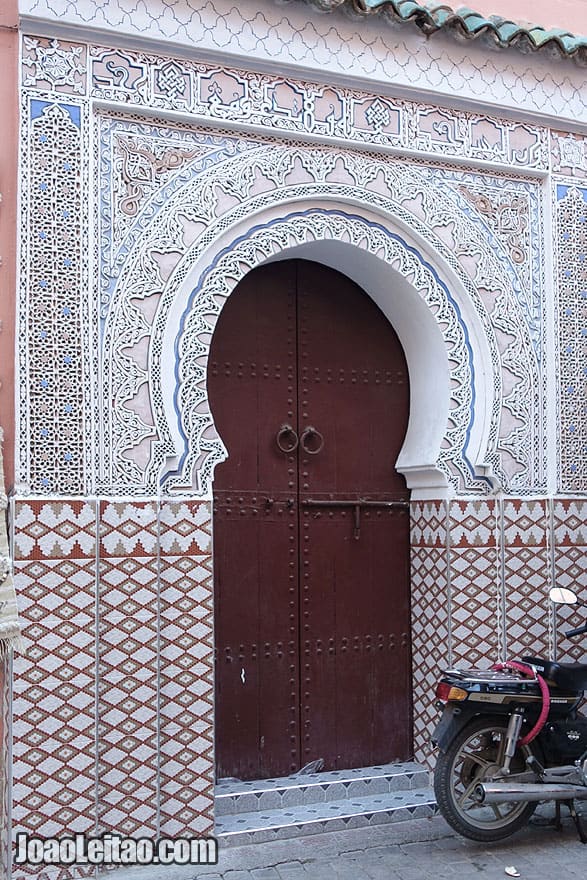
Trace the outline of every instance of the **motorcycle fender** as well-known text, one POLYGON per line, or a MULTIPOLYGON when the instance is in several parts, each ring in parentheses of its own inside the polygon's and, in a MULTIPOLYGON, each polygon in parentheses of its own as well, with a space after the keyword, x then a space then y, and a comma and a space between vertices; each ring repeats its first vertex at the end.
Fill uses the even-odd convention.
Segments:
POLYGON ((459 731, 464 727, 471 717, 471 713, 463 711, 461 707, 457 706, 453 706, 449 704, 445 707, 440 721, 436 727, 432 736, 432 743, 440 749, 444 753, 459 731))

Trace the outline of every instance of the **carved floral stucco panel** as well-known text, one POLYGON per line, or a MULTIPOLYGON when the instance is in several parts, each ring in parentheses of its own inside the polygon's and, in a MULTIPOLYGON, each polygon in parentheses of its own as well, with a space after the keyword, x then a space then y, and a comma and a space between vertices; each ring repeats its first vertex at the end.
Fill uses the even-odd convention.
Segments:
MULTIPOLYGON (((158 372, 167 323, 180 297, 188 297, 222 244, 228 249, 238 236, 246 238, 256 221, 267 224, 272 211, 283 216, 299 205, 356 206, 381 218, 389 233, 403 231, 461 290, 459 323, 467 335, 468 322, 478 323, 489 351, 492 390, 490 403, 474 401, 474 387, 469 388, 470 403, 460 425, 461 440, 446 437, 440 457, 448 479, 461 491, 481 491, 485 485, 483 472, 475 474, 450 459, 460 460, 475 415, 473 407, 488 406, 485 465, 498 484, 523 489, 543 480, 542 448, 535 434, 541 397, 538 367, 541 354, 540 330, 536 328, 536 302, 524 303, 521 291, 527 289, 528 273, 540 274, 530 259, 529 231, 531 195, 519 185, 517 196, 497 180, 492 200, 482 194, 481 177, 462 175, 438 187, 446 171, 354 152, 261 142, 257 139, 192 132, 187 140, 170 128, 144 126, 104 117, 100 138, 102 171, 118 181, 118 193, 108 200, 100 220, 105 231, 117 229, 102 257, 101 309, 105 319, 103 364, 108 398, 113 400, 106 436, 112 455, 102 476, 104 486, 132 486, 134 491, 152 491, 166 470, 165 459, 182 459, 183 474, 167 477, 167 490, 176 482, 184 487, 194 481, 199 491, 207 491, 212 462, 224 453, 210 425, 200 424, 194 435, 193 412, 177 414, 184 449, 175 449, 169 425, 169 387, 165 392, 158 372), (131 217, 128 212, 129 143, 136 155, 131 217), (124 228, 115 220, 127 205, 124 228), (194 475, 184 469, 188 459, 194 475), (534 314, 524 314, 525 304, 534 314)), ((238 254, 243 273, 285 245, 275 234, 269 252, 252 241, 238 254)), ((359 245, 382 255, 385 249, 366 225, 359 245)), ((189 321, 184 314, 176 332, 177 352, 185 351, 189 321)), ((467 341, 459 355, 473 371, 471 340, 467 341)), ((316 210, 303 235, 318 235, 316 210)), ((200 353, 200 376, 193 386, 203 388, 205 354, 200 353)), ((182 389, 173 404, 198 398, 182 389)), ((192 301, 197 313, 205 288, 192 301)), ((330 236, 320 220, 321 235, 330 236)), ((219 312, 218 298, 210 315, 219 312)))

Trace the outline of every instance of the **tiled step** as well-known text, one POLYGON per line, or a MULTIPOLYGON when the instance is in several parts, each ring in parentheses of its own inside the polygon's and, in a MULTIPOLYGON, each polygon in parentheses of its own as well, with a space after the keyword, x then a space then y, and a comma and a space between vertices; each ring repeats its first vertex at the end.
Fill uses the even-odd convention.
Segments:
POLYGON ((286 777, 254 781, 222 780, 215 786, 215 816, 219 816, 241 812, 263 811, 308 804, 424 787, 428 786, 428 770, 413 762, 378 765, 380 766, 306 774, 301 773, 286 777))
POLYGON ((225 844, 243 844, 313 834, 328 830, 338 830, 432 816, 436 811, 434 796, 428 786, 428 772, 415 762, 341 771, 300 775, 256 782, 223 781, 217 784, 215 802, 215 832, 225 844))

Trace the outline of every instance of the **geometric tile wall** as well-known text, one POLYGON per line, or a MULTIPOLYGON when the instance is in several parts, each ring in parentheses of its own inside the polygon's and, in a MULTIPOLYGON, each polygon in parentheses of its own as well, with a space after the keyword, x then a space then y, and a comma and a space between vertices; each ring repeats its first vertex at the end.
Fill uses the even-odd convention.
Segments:
MULTIPOLYGON (((212 682, 213 668, 210 508, 208 502, 101 502, 62 499, 17 501, 14 507, 14 563, 17 594, 27 649, 14 660, 14 744, 13 829, 46 836, 113 831, 140 836, 200 834, 212 828, 213 789, 212 682)), ((19 866, 14 880, 29 876, 19 866)))
POLYGON ((11 659, 3 656, 0 660, 0 799, 0 876, 5 877, 9 875, 9 868, 11 859, 10 844, 10 823, 11 801, 10 776, 11 754, 11 691, 10 687, 11 677, 11 659))
MULTIPOLYGON (((14 658, 14 744, 13 827, 45 836, 83 831, 93 834, 115 829, 135 836, 198 834, 213 828, 213 626, 210 504, 205 501, 17 500, 13 509, 15 578, 27 650, 14 658)), ((552 582, 585 589, 587 569, 586 499, 535 500, 482 498, 412 503, 412 628, 415 758, 433 763, 428 739, 438 714, 434 706, 434 685, 439 670, 448 665, 482 665, 526 652, 553 652, 555 631, 546 595, 552 582)), ((560 656, 580 657, 580 645, 566 642, 559 625, 560 656)), ((560 610, 561 623, 578 624, 579 615, 560 610)), ((19 866, 14 880, 31 876, 19 866)))
MULTIPOLYGON (((552 506, 552 526, 555 548, 555 562, 554 579, 558 586, 570 588, 580 593, 583 600, 587 598, 585 591, 587 584, 587 499, 555 499, 552 506)), ((564 634, 565 629, 579 626, 585 622, 585 610, 573 611, 571 607, 563 607, 557 610, 558 623, 557 628, 558 656, 563 660, 579 662, 585 662, 585 646, 584 639, 565 639, 564 634)))
POLYGON ((449 550, 451 633, 452 661, 455 665, 476 665, 486 658, 499 656, 502 631, 499 611, 498 550, 496 523, 496 503, 494 499, 479 501, 453 501, 450 505, 448 545, 449 550))
POLYGON ((411 592, 414 720, 414 749, 420 760, 429 759, 431 754, 430 743, 431 732, 438 715, 434 705, 433 687, 439 667, 452 664, 450 632, 449 573, 447 562, 447 502, 442 501, 412 502, 411 509, 411 592))
POLYGON ((584 623, 584 615, 569 608, 558 609, 556 630, 554 610, 547 596, 552 584, 571 587, 586 599, 587 577, 587 499, 554 499, 461 500, 416 502, 412 504, 411 554, 413 687, 414 691, 414 745, 416 758, 433 766, 435 759, 430 744, 431 729, 439 717, 434 705, 434 686, 439 670, 452 665, 488 667, 495 660, 513 659, 527 653, 579 660, 584 657, 584 643, 565 639, 564 629, 584 623))
POLYGON ((549 526, 545 500, 526 501, 508 500, 503 503, 502 523, 504 583, 508 587, 505 591, 505 615, 507 620, 506 641, 507 655, 511 657, 533 652, 540 654, 547 652, 552 638, 551 614, 549 608, 548 592, 553 583, 553 575, 550 563, 549 526))

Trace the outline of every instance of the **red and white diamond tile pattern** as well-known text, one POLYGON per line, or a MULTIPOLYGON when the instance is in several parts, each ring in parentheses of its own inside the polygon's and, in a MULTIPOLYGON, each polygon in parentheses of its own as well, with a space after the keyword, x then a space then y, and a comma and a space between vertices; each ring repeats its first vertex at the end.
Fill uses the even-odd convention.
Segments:
POLYGON ((434 706, 434 692, 439 671, 450 665, 447 572, 445 548, 420 548, 413 549, 412 556, 412 649, 414 717, 414 751, 416 760, 431 763, 430 733, 438 719, 438 713, 434 706))
POLYGON ((438 500, 412 502, 410 509, 411 519, 410 538, 412 547, 426 546, 431 547, 446 547, 446 502, 438 500))
POLYGON ((202 556, 211 554, 211 524, 210 503, 202 501, 183 501, 181 502, 163 502, 160 511, 160 534, 161 554, 167 556, 202 556))
POLYGON ((450 504, 450 585, 452 660, 455 665, 478 665, 483 661, 496 660, 499 656, 501 621, 497 576, 498 568, 498 552, 495 511, 495 502, 491 500, 457 500, 450 504))
MULTIPOLYGON (((575 591, 583 601, 587 601, 587 499, 558 499, 553 504, 554 559, 554 582, 557 586, 569 588, 575 591)), ((564 630, 582 625, 585 621, 585 614, 580 611, 573 611, 572 607, 560 606, 557 610, 558 651, 557 656, 562 660, 582 662, 585 656, 584 643, 581 639, 565 639, 564 630)))
POLYGON ((10 813, 11 809, 10 798, 10 770, 8 763, 11 750, 11 695, 10 688, 11 674, 10 661, 8 657, 0 657, 0 877, 8 877, 10 872, 9 867, 12 860, 10 834, 10 813))
POLYGON ((480 548, 470 547, 465 549, 452 549, 450 558, 451 576, 451 608, 452 650, 453 664, 463 666, 483 666, 499 659, 500 653, 499 600, 496 580, 497 574, 497 549, 493 547, 480 548))
MULTIPOLYGON (((208 502, 122 502, 101 502, 99 545, 96 549, 96 509, 87 501, 17 501, 15 508, 15 576, 28 653, 16 658, 14 702, 14 828, 47 836, 114 829, 132 834, 193 834, 211 830, 213 817, 213 680, 211 514, 208 502), (96 706, 96 663, 100 670, 96 706), (99 586, 96 598, 96 562, 99 566, 99 586)), ((512 655, 548 646, 549 552, 554 559, 556 578, 561 585, 582 586, 585 582, 585 500, 555 500, 553 507, 553 545, 549 549, 546 502, 523 500, 504 501, 503 534, 497 539, 495 502, 484 499, 451 502, 448 534, 446 503, 437 500, 412 504, 412 600, 416 757, 429 760, 429 731, 436 718, 432 696, 439 669, 447 663, 474 663, 496 656, 501 634, 499 574, 501 545, 504 550, 508 653, 512 655)), ((81 875, 66 870, 36 873, 36 880, 62 880, 81 875)), ((15 880, 29 876, 21 869, 15 880)))
POLYGON ((437 713, 434 707, 434 689, 439 670, 450 663, 446 534, 446 504, 442 501, 415 502, 411 506, 411 546, 412 643, 414 719, 414 748, 416 759, 432 765, 433 761, 430 746, 430 731, 437 719, 437 713))
MULTIPOLYGON (((587 546, 587 499, 555 499, 553 503, 553 519, 554 541, 556 547, 577 546, 587 546)), ((565 584, 558 585, 569 587, 573 584, 565 584)))
POLYGON ((213 633, 211 535, 211 508, 207 502, 168 503, 161 508, 161 824, 161 833, 170 836, 210 832, 213 825, 213 797, 214 775, 213 734, 214 666, 213 633))
MULTIPOLYGON (((159 510, 156 502, 100 502, 99 519, 94 505, 81 501, 17 501, 15 508, 15 570, 17 591, 28 651, 15 659, 14 720, 14 829, 47 836, 63 836, 79 831, 93 834, 112 829, 132 836, 207 832, 212 826, 213 784, 213 668, 210 504, 201 502, 164 503, 159 510)), ((36 880, 60 880, 92 874, 92 868, 72 872, 68 869, 38 871, 31 869, 36 880)), ((20 868, 15 880, 22 880, 29 875, 20 868)))
MULTIPOLYGON (((81 832, 94 833, 96 812, 95 771, 96 739, 95 714, 96 618, 95 595, 95 507, 83 501, 60 502, 16 502, 14 514, 15 528, 14 564, 15 582, 27 653, 16 655, 14 663, 13 719, 13 829, 48 837, 81 832)), ((68 871, 56 871, 49 876, 64 879, 75 875, 68 871)), ((30 875, 19 866, 13 875, 16 880, 30 875)))
POLYGON ((96 512, 94 503, 79 501, 56 501, 52 502, 40 501, 17 501, 14 516, 14 528, 15 538, 14 555, 15 559, 68 558, 94 558, 96 550, 96 512))
POLYGON ((100 505, 100 558, 153 557, 158 556, 158 511, 156 502, 118 502, 102 501, 100 505))
POLYGON ((493 548, 497 545, 495 500, 482 499, 484 500, 454 500, 450 506, 450 547, 455 548, 477 547, 482 548, 493 548))
POLYGON ((177 836, 207 831, 212 827, 213 785, 212 725, 213 675, 210 506, 202 502, 164 502, 159 510, 153 503, 101 504, 99 730, 99 829, 118 829, 136 836, 160 833, 177 836))
POLYGON ((158 510, 155 502, 100 502, 100 576, 98 598, 99 620, 98 715, 98 828, 100 832, 116 830, 126 835, 153 836, 157 834, 158 816, 159 637, 159 609, 158 510))
POLYGON ((552 582, 549 547, 547 502, 543 500, 510 499, 505 501, 503 507, 504 583, 507 627, 506 631, 507 659, 515 659, 524 654, 548 655, 552 649, 552 615, 548 595, 552 582))
POLYGON ((92 866, 71 866, 67 867, 51 866, 19 865, 13 867, 13 872, 11 876, 11 880, 50 880, 83 880, 83 878, 95 878, 97 869, 92 866))
POLYGON ((209 558, 168 557, 162 570, 161 685, 161 832, 172 837, 211 831, 213 822, 213 783, 214 779, 213 732, 213 649, 212 642, 211 567, 209 558))

